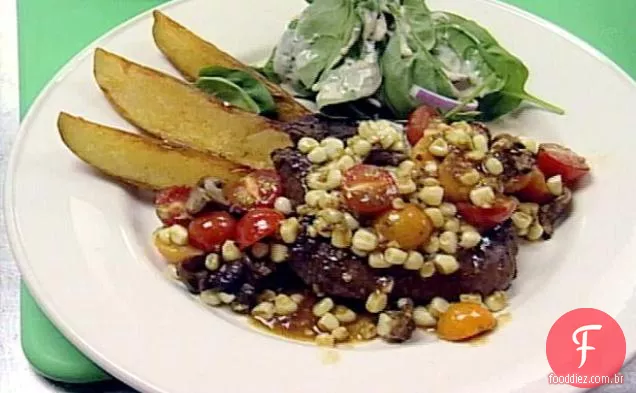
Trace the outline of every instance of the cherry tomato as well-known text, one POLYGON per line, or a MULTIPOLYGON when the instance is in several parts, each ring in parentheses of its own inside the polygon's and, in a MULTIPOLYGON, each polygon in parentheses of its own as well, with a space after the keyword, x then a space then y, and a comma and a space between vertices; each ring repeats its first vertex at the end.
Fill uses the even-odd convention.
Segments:
POLYGON ((476 303, 462 302, 460 303, 452 303, 447 310, 440 317, 438 321, 437 328, 438 336, 442 339, 450 341, 460 341, 465 340, 494 329, 497 325, 497 321, 493 314, 485 307, 476 303))
POLYGON ((420 139, 424 136, 424 132, 427 128, 432 118, 439 116, 438 112, 433 108, 426 106, 420 106, 410 114, 406 127, 406 135, 409 142, 414 147, 420 139))
POLYGON ((588 166, 584 157, 580 156, 568 148, 552 143, 546 143, 540 145, 539 151, 537 155, 537 165, 548 178, 557 175, 561 175, 562 179, 565 183, 570 184, 581 178, 590 171, 590 167, 588 166))
POLYGON ((374 225, 377 232, 388 241, 394 241, 398 243, 400 248, 410 250, 415 249, 428 241, 433 231, 433 226, 428 216, 421 211, 418 207, 412 204, 407 204, 403 209, 397 210, 393 209, 386 212, 376 219, 374 225))
POLYGON ((497 198, 492 206, 487 208, 479 207, 471 203, 465 202, 461 202, 457 204, 458 211, 465 220, 470 224, 482 230, 488 230, 507 220, 512 215, 518 204, 514 199, 503 196, 497 198))
POLYGON ((410 154, 412 160, 415 162, 418 169, 422 168, 427 162, 435 160, 435 158, 428 149, 434 138, 430 135, 428 135, 420 139, 413 147, 410 154))
POLYGON ((475 168, 475 164, 466 159, 462 156, 455 153, 451 153, 446 156, 438 168, 438 179, 441 185, 444 189, 445 198, 453 202, 459 202, 468 201, 470 192, 473 187, 472 186, 468 186, 459 181, 459 177, 470 170, 475 168))
POLYGON ((284 215, 276 210, 268 208, 256 208, 247 212, 239 221, 237 227, 237 240, 241 249, 249 246, 268 236, 272 235, 278 232, 280 224, 284 219, 284 215))
POLYGON ((388 209, 391 205, 392 200, 399 195, 397 186, 391 174, 386 170, 372 165, 358 164, 347 170, 344 175, 343 191, 346 202, 350 209, 359 213, 377 213, 388 209))
POLYGON ((189 197, 191 191, 191 187, 185 186, 173 186, 161 190, 156 194, 155 199, 156 214, 164 224, 169 226, 175 224, 179 224, 186 225, 191 218, 190 214, 186 211, 186 203, 189 197))
POLYGON ((245 209, 250 209, 254 207, 272 207, 276 198, 282 195, 282 182, 280 177, 275 170, 264 169, 262 170, 257 170, 230 184, 224 188, 224 195, 232 205, 245 209))
POLYGON ((528 184, 520 190, 516 192, 516 196, 522 201, 531 202, 542 204, 546 203, 553 199, 554 195, 550 191, 547 186, 545 177, 541 170, 535 168, 529 175, 528 184))
POLYGON ((533 173, 531 172, 526 174, 516 176, 507 181, 504 186, 504 193, 509 194, 513 194, 521 190, 527 186, 531 182, 533 173))
POLYGON ((221 245, 227 240, 233 239, 235 237, 237 225, 235 220, 228 212, 212 212, 195 218, 190 223, 188 229, 189 241, 192 246, 208 252, 218 251, 221 245))

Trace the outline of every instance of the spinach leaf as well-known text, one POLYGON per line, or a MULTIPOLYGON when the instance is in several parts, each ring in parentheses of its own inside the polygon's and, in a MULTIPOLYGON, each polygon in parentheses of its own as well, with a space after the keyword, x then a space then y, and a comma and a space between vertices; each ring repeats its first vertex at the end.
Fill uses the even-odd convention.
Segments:
POLYGON ((280 84, 281 80, 274 70, 274 59, 276 52, 276 48, 274 48, 269 58, 265 64, 261 67, 254 67, 253 69, 260 74, 273 83, 280 84))
POLYGON ((245 71, 218 66, 204 68, 200 71, 196 86, 207 93, 215 96, 222 100, 246 110, 258 113, 267 114, 271 114, 276 112, 276 105, 273 98, 265 86, 251 75, 245 71))
POLYGON ((297 33, 308 43, 308 47, 296 56, 296 71, 297 79, 307 88, 311 88, 323 71, 333 68, 343 57, 346 53, 346 48, 354 43, 361 30, 360 21, 354 10, 354 0, 322 0, 313 2, 305 9, 301 15, 296 28, 297 33))
POLYGON ((482 113, 481 120, 492 120, 510 112, 514 110, 525 100, 545 109, 560 114, 564 113, 562 109, 533 96, 525 91, 525 85, 529 75, 529 71, 522 61, 504 49, 489 32, 474 22, 454 14, 445 12, 435 14, 436 28, 460 31, 476 43, 479 53, 483 59, 503 83, 498 90, 492 90, 479 100, 480 104, 479 109, 482 113))
POLYGON ((415 84, 443 95, 452 96, 452 87, 446 76, 436 62, 432 61, 430 53, 424 50, 415 51, 411 56, 403 56, 401 48, 403 44, 399 41, 405 39, 399 34, 393 34, 381 58, 380 63, 384 80, 382 88, 382 98, 398 118, 405 118, 418 104, 410 95, 410 89, 415 84))
POLYGON ((401 22, 407 31, 407 41, 410 47, 429 51, 435 46, 435 35, 433 22, 430 11, 423 0, 405 0, 402 2, 401 17, 401 22))

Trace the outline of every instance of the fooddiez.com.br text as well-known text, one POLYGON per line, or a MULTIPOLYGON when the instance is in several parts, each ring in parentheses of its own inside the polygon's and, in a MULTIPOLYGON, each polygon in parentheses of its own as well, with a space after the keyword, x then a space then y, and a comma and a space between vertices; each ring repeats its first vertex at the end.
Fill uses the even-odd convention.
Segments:
POLYGON ((624 376, 620 373, 608 376, 590 375, 582 375, 573 373, 565 375, 557 375, 551 372, 548 376, 548 383, 551 384, 617 384, 624 384, 624 376))

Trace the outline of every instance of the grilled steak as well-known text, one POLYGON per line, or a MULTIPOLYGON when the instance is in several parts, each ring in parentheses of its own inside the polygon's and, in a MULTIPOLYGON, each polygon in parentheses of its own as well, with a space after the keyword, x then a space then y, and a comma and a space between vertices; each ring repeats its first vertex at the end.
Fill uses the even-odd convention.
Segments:
POLYGON ((400 266, 384 269, 375 269, 368 266, 366 259, 353 254, 347 249, 339 249, 334 247, 323 238, 312 238, 303 234, 291 248, 289 263, 298 276, 309 286, 331 296, 362 300, 366 299, 370 293, 392 281, 392 290, 390 294, 391 298, 409 297, 418 302, 426 302, 436 295, 451 300, 464 293, 480 293, 486 296, 494 291, 507 289, 516 275, 516 256, 518 248, 512 225, 508 222, 485 234, 480 245, 473 249, 459 251, 458 258, 460 268, 456 273, 449 275, 436 274, 429 278, 422 278, 417 271, 409 271, 400 266))
POLYGON ((304 198, 306 190, 303 179, 306 177, 311 167, 311 163, 308 160, 302 153, 292 148, 287 148, 283 149, 278 149, 272 152, 271 158, 278 173, 281 177, 283 184, 284 195, 291 201, 294 206, 304 203, 304 198))
POLYGON ((295 121, 281 124, 281 130, 287 133, 295 144, 303 137, 310 137, 319 141, 329 136, 335 137, 343 141, 355 135, 357 131, 357 120, 334 118, 318 114, 312 114, 295 121))
POLYGON ((544 230, 543 237, 545 240, 550 239, 556 227, 568 214, 572 204, 572 193, 569 188, 565 187, 563 189, 563 193, 548 204, 541 206, 538 215, 539 222, 542 226, 544 230))

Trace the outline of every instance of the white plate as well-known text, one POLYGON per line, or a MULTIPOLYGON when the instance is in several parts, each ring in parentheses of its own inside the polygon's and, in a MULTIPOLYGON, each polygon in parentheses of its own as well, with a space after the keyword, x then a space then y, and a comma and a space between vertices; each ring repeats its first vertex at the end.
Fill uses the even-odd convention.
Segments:
MULTIPOLYGON (((550 327, 563 312, 579 307, 597 307, 618 318, 626 334, 629 356, 636 348, 636 320, 634 290, 636 274, 634 228, 636 213, 632 203, 636 188, 629 171, 633 169, 636 91, 634 83, 611 62, 583 43, 551 25, 516 9, 489 1, 463 0, 430 0, 431 8, 451 10, 478 20, 496 35, 503 45, 526 61, 531 71, 529 90, 566 108, 567 116, 557 116, 533 109, 500 125, 544 141, 563 142, 590 159, 594 175, 591 184, 575 196, 576 210, 551 241, 524 248, 519 257, 519 276, 513 285, 512 320, 480 346, 455 345, 423 338, 402 346, 375 345, 331 351, 267 336, 223 312, 207 309, 166 280, 159 269, 161 262, 148 242, 157 221, 150 206, 141 202, 137 195, 89 170, 63 146, 56 131, 56 116, 63 110, 96 121, 132 130, 109 106, 91 77, 92 49, 97 45, 167 72, 175 73, 151 41, 151 14, 144 14, 107 35, 72 60, 40 96, 24 122, 11 159, 5 196, 11 243, 25 280, 48 315, 75 344, 109 372, 142 391, 204 393, 212 391, 268 392, 401 391, 471 392, 545 391, 550 370, 545 356, 545 340, 550 327)), ((247 62, 265 58, 287 21, 305 6, 301 0, 237 0, 230 3, 190 0, 166 5, 165 12, 247 62)))

